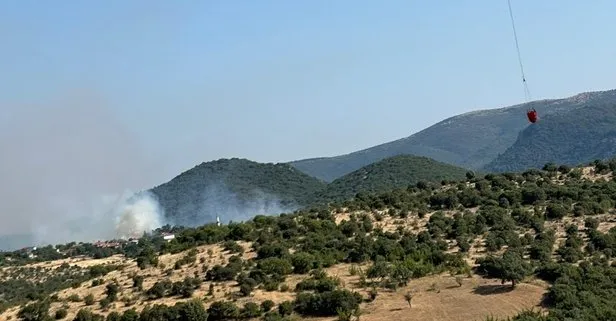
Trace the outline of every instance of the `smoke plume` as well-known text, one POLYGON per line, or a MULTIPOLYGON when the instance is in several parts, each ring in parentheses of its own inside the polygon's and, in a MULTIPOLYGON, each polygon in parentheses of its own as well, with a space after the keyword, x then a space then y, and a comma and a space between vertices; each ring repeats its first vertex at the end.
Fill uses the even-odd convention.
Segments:
POLYGON ((0 105, 6 116, 0 131, 0 248, 12 248, 31 245, 54 244, 72 241, 88 241, 113 238, 119 235, 157 227, 162 223, 162 217, 154 198, 146 194, 133 197, 128 189, 141 190, 153 185, 159 178, 155 176, 161 166, 147 159, 136 138, 131 132, 130 124, 140 119, 119 121, 101 98, 94 95, 80 93, 57 101, 35 106, 0 105))
POLYGON ((221 181, 211 181, 200 190, 184 191, 171 197, 172 201, 161 199, 162 206, 167 205, 167 216, 172 224, 181 226, 192 227, 214 222, 218 216, 221 224, 226 224, 231 221, 235 222, 246 221, 257 215, 273 215, 291 212, 299 208, 298 206, 284 204, 277 196, 266 193, 258 189, 254 189, 241 196, 234 192, 221 181), (170 205, 177 204, 177 206, 170 205))
MULTIPOLYGON (((158 203, 152 195, 148 192, 143 192, 126 199, 121 199, 114 215, 116 219, 115 232, 116 237, 121 238, 140 237, 144 232, 148 232, 161 226, 162 220, 164 216, 161 212, 158 203)), ((125 194, 125 197, 129 195, 125 194)))

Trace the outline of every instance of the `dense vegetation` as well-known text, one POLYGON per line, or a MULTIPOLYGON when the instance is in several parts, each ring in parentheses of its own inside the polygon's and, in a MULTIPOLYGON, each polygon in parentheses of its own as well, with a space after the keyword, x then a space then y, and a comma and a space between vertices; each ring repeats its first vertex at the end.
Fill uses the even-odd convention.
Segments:
POLYGON ((177 224, 189 226, 214 221, 218 213, 222 212, 235 214, 241 217, 246 211, 255 212, 291 208, 308 204, 312 193, 324 187, 324 183, 299 171, 287 164, 264 164, 242 159, 222 159, 201 164, 182 173, 168 182, 156 187, 151 190, 157 197, 167 216, 177 224))
MULTIPOLYGON (((475 170, 483 170, 485 165, 489 163, 515 143, 520 132, 529 126, 525 113, 528 107, 536 108, 541 118, 538 127, 543 126, 543 119, 547 119, 551 115, 557 116, 564 121, 563 129, 576 124, 586 124, 587 128, 593 128, 587 124, 601 121, 603 114, 598 110, 590 110, 582 112, 580 108, 588 106, 599 106, 616 103, 616 89, 611 91, 584 93, 565 99, 544 100, 503 108, 477 111, 448 118, 411 136, 341 156, 308 159, 291 162, 291 165, 312 176, 330 182, 362 167, 385 158, 402 154, 409 154, 428 157, 446 163, 475 170), (567 116, 559 116, 568 112, 567 116)), ((599 153, 593 149, 587 154, 581 154, 587 150, 583 145, 571 151, 582 156, 573 160, 574 164, 586 162, 595 158, 588 158, 599 153)), ((530 163, 531 167, 542 166, 547 162, 566 163, 565 154, 558 154, 558 157, 549 160, 538 159, 530 163)), ((563 140, 554 140, 562 147, 572 145, 577 141, 591 141, 583 137, 570 136, 563 140)), ((517 160, 503 159, 498 164, 518 164, 518 160, 533 159, 527 155, 523 156, 512 151, 512 155, 520 155, 517 160)), ((597 142, 602 139, 604 135, 592 136, 589 131, 583 134, 597 142)), ((607 142, 597 147, 615 145, 607 142)), ((525 167, 517 167, 516 171, 525 170, 525 167)), ((533 147, 532 152, 538 152, 533 147)), ((513 171, 513 168, 505 170, 513 171)))
POLYGON ((574 165, 589 162, 596 159, 606 159, 616 155, 616 101, 609 104, 589 105, 582 108, 544 116, 536 126, 530 126, 522 132, 515 143, 501 155, 485 167, 486 170, 491 172, 506 171, 518 171, 530 168, 538 168, 549 162, 557 162, 561 164, 574 165))
MULTIPOLYGON (((379 194, 359 194, 352 200, 278 216, 259 215, 246 222, 217 226, 213 224, 177 230, 175 239, 167 244, 152 236, 143 238, 130 250, 142 269, 157 265, 157 256, 162 253, 175 253, 206 244, 221 244, 234 255, 224 264, 203 267, 202 272, 176 283, 163 279, 140 292, 148 300, 164 297, 191 297, 194 290, 206 282, 235 281, 240 289, 232 295, 247 296, 257 288, 269 291, 281 289, 284 280, 294 274, 310 274, 292 290, 296 292, 295 299, 277 305, 267 301, 238 306, 231 300, 216 300, 206 308, 201 300, 194 299, 172 306, 154 305, 139 312, 131 308, 122 314, 110 313, 106 320, 204 320, 227 320, 260 317, 266 320, 281 320, 293 314, 304 316, 336 316, 343 321, 360 314, 362 302, 375 300, 381 291, 395 291, 406 286, 411 279, 445 271, 462 276, 472 273, 464 258, 478 237, 484 238, 487 254, 476 261, 475 273, 509 282, 512 288, 530 278, 540 278, 552 284, 544 300, 550 315, 544 316, 525 310, 514 320, 615 320, 616 310, 613 300, 616 290, 616 265, 611 263, 616 249, 616 227, 601 233, 600 223, 608 220, 616 205, 616 182, 609 180, 590 181, 582 178, 582 170, 547 163, 542 170, 531 170, 521 173, 491 174, 475 177, 469 171, 467 180, 445 185, 423 182, 379 194), (359 286, 369 290, 367 296, 343 287, 338 279, 323 273, 323 269, 339 263, 370 264, 367 270, 356 268, 353 273, 360 275, 359 286), (566 223, 563 244, 559 244, 555 227, 566 218, 583 220, 582 226, 566 223), (246 250, 236 241, 249 241, 257 255, 254 259, 244 260, 240 254, 246 250), (427 218, 425 229, 412 231, 405 218, 427 218), (393 220, 397 227, 394 231, 384 231, 373 224, 386 219, 393 220), (336 225, 335 214, 341 212, 351 212, 349 219, 336 225), (452 247, 460 251, 454 253, 445 252, 452 247)), ((21 320, 46 320, 51 299, 41 299, 21 308, 21 320)), ((105 306, 116 299, 122 287, 110 282, 100 306, 105 306)), ((616 170, 616 160, 608 162, 595 161, 594 170, 601 175, 616 170)), ((89 308, 83 308, 74 320, 103 320, 89 308)), ((187 251, 177 265, 198 264, 194 251, 187 251)), ((144 280, 135 277, 133 287, 140 288, 144 280)), ((412 294, 405 295, 411 309, 412 294)))
POLYGON ((316 199, 319 199, 325 202, 333 200, 346 200, 351 198, 358 193, 369 193, 382 192, 397 188, 401 188, 422 181, 436 182, 456 180, 460 180, 464 178, 467 170, 457 167, 432 160, 428 158, 409 155, 399 155, 382 160, 359 169, 331 182, 323 191, 318 194, 316 199))
POLYGON ((238 221, 246 219, 255 214, 270 214, 288 211, 330 201, 350 199, 358 192, 369 192, 384 191, 413 184, 421 180, 433 182, 463 178, 466 170, 426 158, 407 155, 402 155, 381 161, 349 174, 329 184, 314 179, 287 164, 263 164, 241 159, 223 159, 202 164, 181 174, 169 182, 153 189, 166 213, 177 225, 194 226, 214 221, 217 214, 224 214, 223 219, 238 221))

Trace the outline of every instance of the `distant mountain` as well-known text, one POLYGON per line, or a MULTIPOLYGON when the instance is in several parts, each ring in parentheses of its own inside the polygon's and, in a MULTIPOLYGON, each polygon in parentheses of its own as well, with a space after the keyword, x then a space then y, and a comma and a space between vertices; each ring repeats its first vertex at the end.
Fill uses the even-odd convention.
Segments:
POLYGON ((202 164, 151 190, 158 198, 171 224, 191 226, 214 221, 218 213, 222 221, 246 219, 255 215, 287 212, 320 202, 350 198, 360 191, 369 192, 409 185, 419 180, 436 181, 462 178, 468 169, 483 171, 518 171, 533 167, 541 167, 548 162, 573 165, 616 155, 616 90, 584 93, 569 98, 537 101, 505 108, 472 112, 449 118, 406 138, 337 157, 310 159, 278 164, 263 164, 243 159, 223 159, 202 164), (538 124, 528 125, 525 114, 526 108, 536 108, 541 116, 538 124))
MULTIPOLYGON (((305 159, 288 163, 307 174, 329 182, 364 166, 391 156, 406 154, 424 156, 443 162, 470 169, 481 169, 500 155, 516 142, 521 131, 529 127, 525 113, 528 108, 534 108, 539 112, 541 125, 543 119, 552 115, 568 113, 570 123, 575 122, 578 116, 573 111, 584 107, 616 102, 616 90, 584 93, 568 98, 543 100, 503 108, 475 111, 448 118, 430 127, 408 137, 348 154, 334 157, 305 159)), ((556 163, 563 163, 558 158, 556 163)))
POLYGON ((316 199, 324 201, 333 200, 343 200, 353 198, 358 192, 371 193, 390 190, 397 188, 402 188, 420 181, 437 182, 444 180, 463 180, 468 170, 440 162, 426 157, 403 155, 399 155, 388 158, 379 161, 361 168, 331 182, 322 192, 318 193, 316 199))
POLYGON ((325 183, 307 175, 287 164, 259 163, 244 159, 232 158, 234 159, 222 159, 201 164, 182 173, 168 182, 156 187, 151 190, 157 197, 170 223, 178 225, 191 226, 213 222, 218 214, 222 221, 247 219, 257 214, 273 214, 281 212, 290 211, 310 203, 312 194, 325 187, 325 183))
POLYGON ((571 165, 577 165, 590 162, 596 159, 604 159, 613 157, 616 153, 616 102, 600 104, 588 104, 580 108, 571 109, 558 113, 547 115, 537 124, 529 127, 521 133, 514 144, 485 167, 485 170, 497 172, 508 171, 519 171, 531 168, 540 168, 548 162, 571 165))

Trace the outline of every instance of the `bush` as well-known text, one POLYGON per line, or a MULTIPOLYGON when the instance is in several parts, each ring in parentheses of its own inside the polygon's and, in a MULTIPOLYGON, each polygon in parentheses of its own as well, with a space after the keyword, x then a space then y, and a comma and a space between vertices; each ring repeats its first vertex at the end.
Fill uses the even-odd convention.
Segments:
POLYGON ((240 315, 240 311, 236 305, 232 302, 221 301, 213 302, 207 310, 208 316, 208 321, 213 321, 231 319, 237 319, 240 315))
MULTIPOLYGON (((107 316, 106 321, 124 321, 122 320, 122 316, 119 312, 115 311, 111 311, 107 316)), ((143 321, 149 321, 147 317, 144 317, 140 320, 143 321)))
POLYGON ((93 294, 89 293, 85 298, 84 296, 84 301, 85 305, 89 306, 94 304, 95 302, 95 300, 93 294))
POLYGON ((294 309, 294 305, 292 301, 284 301, 283 303, 282 301, 278 307, 278 311, 281 316, 287 316, 292 314, 294 309))
POLYGON ((26 305, 20 309, 17 315, 21 320, 30 321, 46 320, 49 319, 50 302, 46 300, 42 301, 37 301, 26 305))
POLYGON ((133 282, 133 288, 136 288, 141 291, 143 289, 143 285, 144 277, 141 275, 137 275, 132 278, 133 282))
POLYGON ((559 204, 552 204, 554 203, 547 205, 546 212, 546 217, 549 219, 561 219, 566 216, 567 212, 567 211, 563 205, 559 204))
POLYGON ((103 321, 104 317, 101 315, 94 313, 88 308, 83 308, 78 311, 73 321, 91 321, 89 320, 98 321, 103 321))
POLYGON ((295 311, 306 316, 337 316, 339 311, 351 312, 358 308, 362 300, 361 294, 344 289, 312 294, 310 293, 302 293, 298 294, 295 303, 295 311))
POLYGON ((68 298, 67 296, 67 300, 71 302, 79 302, 81 301, 81 297, 80 299, 79 295, 75 294, 71 294, 68 298))
POLYGON ((119 286, 115 283, 108 283, 106 286, 106 295, 110 302, 116 301, 119 290, 119 286))
POLYGON ((266 274, 271 274, 283 276, 292 273, 293 267, 288 260, 274 257, 270 257, 259 261, 256 267, 261 270, 266 274))
POLYGON ((244 296, 249 296, 253 290, 253 287, 249 284, 243 283, 245 284, 241 284, 239 292, 244 296))
POLYGON ((244 306, 241 311, 240 314, 242 318, 255 318, 261 316, 262 312, 260 306, 257 304, 253 302, 249 302, 244 305, 244 306))
POLYGON ((261 309, 265 312, 267 312, 271 310, 275 305, 275 303, 271 300, 266 300, 261 303, 261 309))
POLYGON ((585 228, 589 230, 595 230, 597 229, 599 225, 599 221, 597 219, 591 218, 586 218, 585 221, 585 228))

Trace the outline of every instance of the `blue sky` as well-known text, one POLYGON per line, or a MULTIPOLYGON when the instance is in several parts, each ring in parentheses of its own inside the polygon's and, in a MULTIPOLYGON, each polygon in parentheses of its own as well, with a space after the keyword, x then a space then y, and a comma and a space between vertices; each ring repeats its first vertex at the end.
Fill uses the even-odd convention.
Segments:
MULTIPOLYGON (((447 117, 477 109, 494 108, 520 103, 524 100, 506 0, 374 1, 347 0, 171 1, 146 0, 60 1, 7 0, 0 3, 0 118, 10 119, 21 105, 35 105, 39 108, 53 108, 51 102, 76 92, 88 92, 125 126, 148 156, 164 164, 164 170, 153 179, 161 182, 200 162, 226 157, 239 157, 274 162, 347 153, 410 135, 447 117)), ((556 1, 512 0, 526 73, 533 99, 558 98, 585 91, 613 89, 616 70, 613 14, 616 2, 609 0, 562 0, 556 1)))

